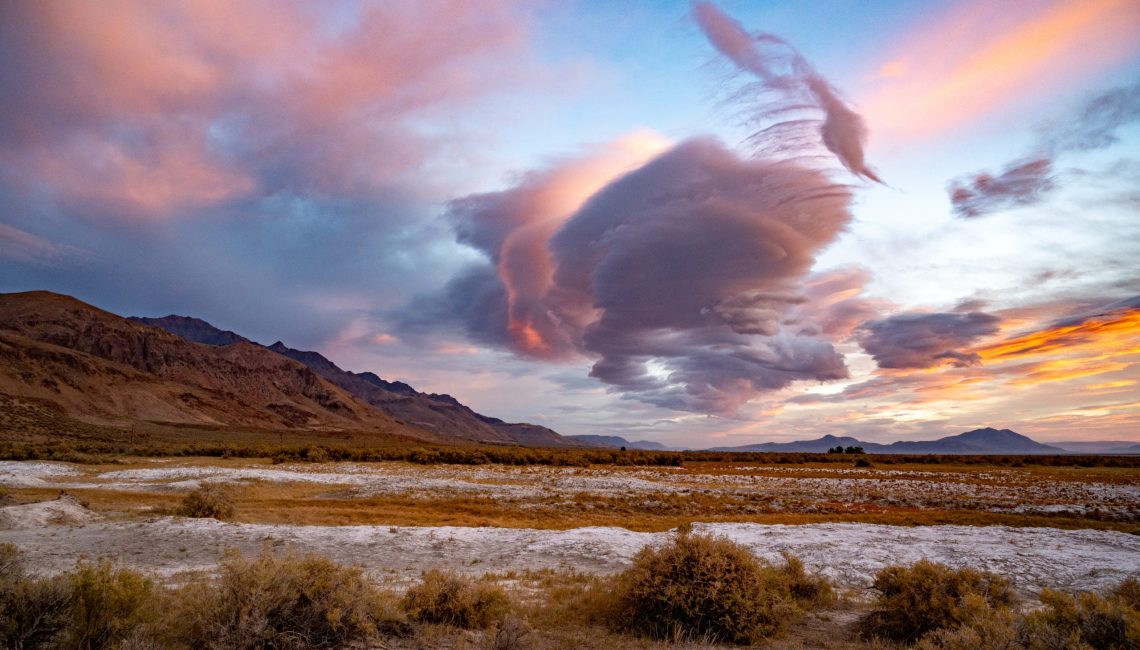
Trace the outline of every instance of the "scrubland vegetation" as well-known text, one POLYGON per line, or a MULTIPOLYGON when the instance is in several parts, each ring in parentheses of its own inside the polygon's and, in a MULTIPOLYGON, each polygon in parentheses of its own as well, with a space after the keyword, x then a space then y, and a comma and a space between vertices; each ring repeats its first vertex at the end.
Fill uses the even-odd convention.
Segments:
MULTIPOLYGON (((196 443, 162 442, 143 444, 106 441, 0 442, 0 460, 47 460, 81 463, 102 463, 119 456, 156 457, 268 458, 278 462, 363 462, 402 461, 425 465, 449 464, 460 465, 498 464, 516 466, 587 467, 593 465, 636 466, 681 466, 687 463, 750 463, 780 465, 826 464, 850 467, 862 460, 867 467, 867 456, 856 453, 729 452, 535 448, 514 446, 426 446, 402 444, 374 445, 354 440, 350 435, 324 444, 246 444, 239 442, 196 443)), ((1072 455, 995 455, 884 454, 872 456, 875 465, 1035 467, 1073 467, 1140 468, 1140 456, 1072 455)))
POLYGON ((1128 579, 1106 594, 1042 592, 1038 606, 1023 608, 1004 578, 967 568, 955 569, 924 561, 911 566, 889 566, 876 577, 869 601, 856 594, 837 595, 825 580, 808 574, 794 556, 772 565, 725 539, 681 530, 666 546, 644 549, 624 573, 602 576, 550 571, 527 575, 489 575, 480 579, 432 570, 401 592, 354 569, 319 557, 265 551, 256 557, 227 554, 217 574, 172 587, 106 562, 81 562, 69 572, 47 577, 26 573, 17 548, 0 544, 0 646, 7 648, 118 649, 201 648, 380 648, 457 647, 514 650, 566 647, 629 648, 771 644, 775 647, 970 649, 1130 649, 1140 647, 1140 581, 1128 579))

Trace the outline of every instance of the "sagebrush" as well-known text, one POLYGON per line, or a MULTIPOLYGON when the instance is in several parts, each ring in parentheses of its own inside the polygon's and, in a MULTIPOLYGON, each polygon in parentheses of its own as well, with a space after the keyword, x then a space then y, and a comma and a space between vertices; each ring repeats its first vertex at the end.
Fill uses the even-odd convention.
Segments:
POLYGON ((403 607, 410 618, 419 622, 452 625, 465 628, 486 628, 503 619, 510 609, 510 601, 505 591, 497 585, 484 581, 479 581, 451 572, 431 570, 424 573, 420 582, 407 590, 403 600, 403 607))
POLYGON ((878 572, 871 587, 876 593, 873 610, 859 622, 862 635, 868 638, 883 638, 903 642, 913 642, 931 631, 957 627, 989 614, 990 610, 1011 608, 1015 603, 1015 595, 1010 580, 993 574, 968 568, 956 569, 926 560, 922 560, 910 566, 889 566, 878 572))
POLYGON ((778 634, 807 610, 832 598, 831 588, 824 580, 807 576, 800 561, 786 554, 784 565, 777 566, 757 558, 750 550, 725 538, 689 532, 683 529, 666 545, 658 549, 647 547, 635 556, 632 567, 615 577, 605 588, 613 596, 607 618, 613 627, 661 639, 683 638, 751 644, 778 634))

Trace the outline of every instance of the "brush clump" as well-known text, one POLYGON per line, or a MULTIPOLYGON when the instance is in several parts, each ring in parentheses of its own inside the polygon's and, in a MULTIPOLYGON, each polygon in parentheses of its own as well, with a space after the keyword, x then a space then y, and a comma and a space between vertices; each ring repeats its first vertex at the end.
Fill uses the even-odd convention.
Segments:
POLYGON ((1010 609, 1016 601, 1010 580, 996 575, 967 568, 956 569, 926 560, 922 560, 910 566, 890 566, 879 571, 871 587, 877 594, 872 611, 860 620, 861 634, 867 638, 885 638, 893 641, 911 643, 934 630, 955 628, 984 617, 994 610, 1010 609))
POLYGON ((686 639, 747 644, 753 644, 778 634, 812 608, 834 599, 831 587, 825 580, 807 575, 798 559, 786 554, 782 565, 774 565, 758 558, 748 549, 725 538, 694 533, 683 527, 670 543, 660 548, 647 547, 638 553, 631 568, 616 576, 606 588, 612 593, 608 617, 611 627, 661 639, 686 639))
POLYGON ((433 569, 424 573, 419 583, 408 589, 402 602, 403 609, 411 619, 418 622, 450 625, 470 629, 485 629, 502 620, 510 610, 510 601, 505 591, 498 585, 485 581, 479 581, 455 573, 433 569))

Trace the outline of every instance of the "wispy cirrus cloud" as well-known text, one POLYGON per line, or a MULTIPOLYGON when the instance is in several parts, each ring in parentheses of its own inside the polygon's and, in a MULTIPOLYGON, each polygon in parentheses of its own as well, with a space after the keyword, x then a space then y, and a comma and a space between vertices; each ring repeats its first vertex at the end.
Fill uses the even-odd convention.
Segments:
POLYGON ((1030 105, 1032 99, 1125 61, 1140 50, 1135 34, 1140 25, 1140 6, 1130 0, 1047 1, 1032 3, 1000 3, 972 0, 930 17, 892 48, 884 68, 895 73, 883 76, 858 104, 880 136, 888 138, 921 139, 964 129, 991 112, 1030 105))
POLYGON ((823 112, 824 118, 819 126, 819 134, 823 143, 849 171, 860 177, 882 182, 866 162, 864 148, 867 136, 867 129, 862 117, 847 105, 833 86, 810 65, 796 49, 778 36, 763 32, 750 33, 740 24, 711 3, 702 1, 694 4, 694 15, 704 34, 714 46, 740 69, 756 78, 764 90, 778 93, 784 97, 783 103, 767 109, 776 113, 811 105, 823 112), (788 104, 787 97, 794 92, 803 104, 788 104))

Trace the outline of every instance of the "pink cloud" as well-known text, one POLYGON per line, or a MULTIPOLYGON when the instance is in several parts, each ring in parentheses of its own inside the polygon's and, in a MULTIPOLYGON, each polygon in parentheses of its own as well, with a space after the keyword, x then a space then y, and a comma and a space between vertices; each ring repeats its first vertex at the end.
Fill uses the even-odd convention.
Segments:
POLYGON ((873 128, 886 137, 924 138, 955 131, 992 112, 1019 105, 1099 71, 1117 65, 1140 52, 1140 5, 1131 0, 1089 0, 1078 2, 1055 0, 1033 3, 997 3, 984 0, 971 0, 922 23, 889 50, 889 60, 881 65, 874 87, 857 102, 873 128))
POLYGON ((10 88, 22 88, 0 99, 0 163, 28 186, 45 187, 62 202, 102 215, 160 219, 190 207, 215 204, 261 192, 368 192, 420 169, 430 157, 427 136, 413 124, 428 111, 460 110, 494 86, 515 80, 525 64, 517 54, 526 44, 525 18, 509 2, 440 0, 434 2, 312 6, 295 2, 127 1, 108 4, 47 2, 5 4, 0 29, 0 73, 10 88))

